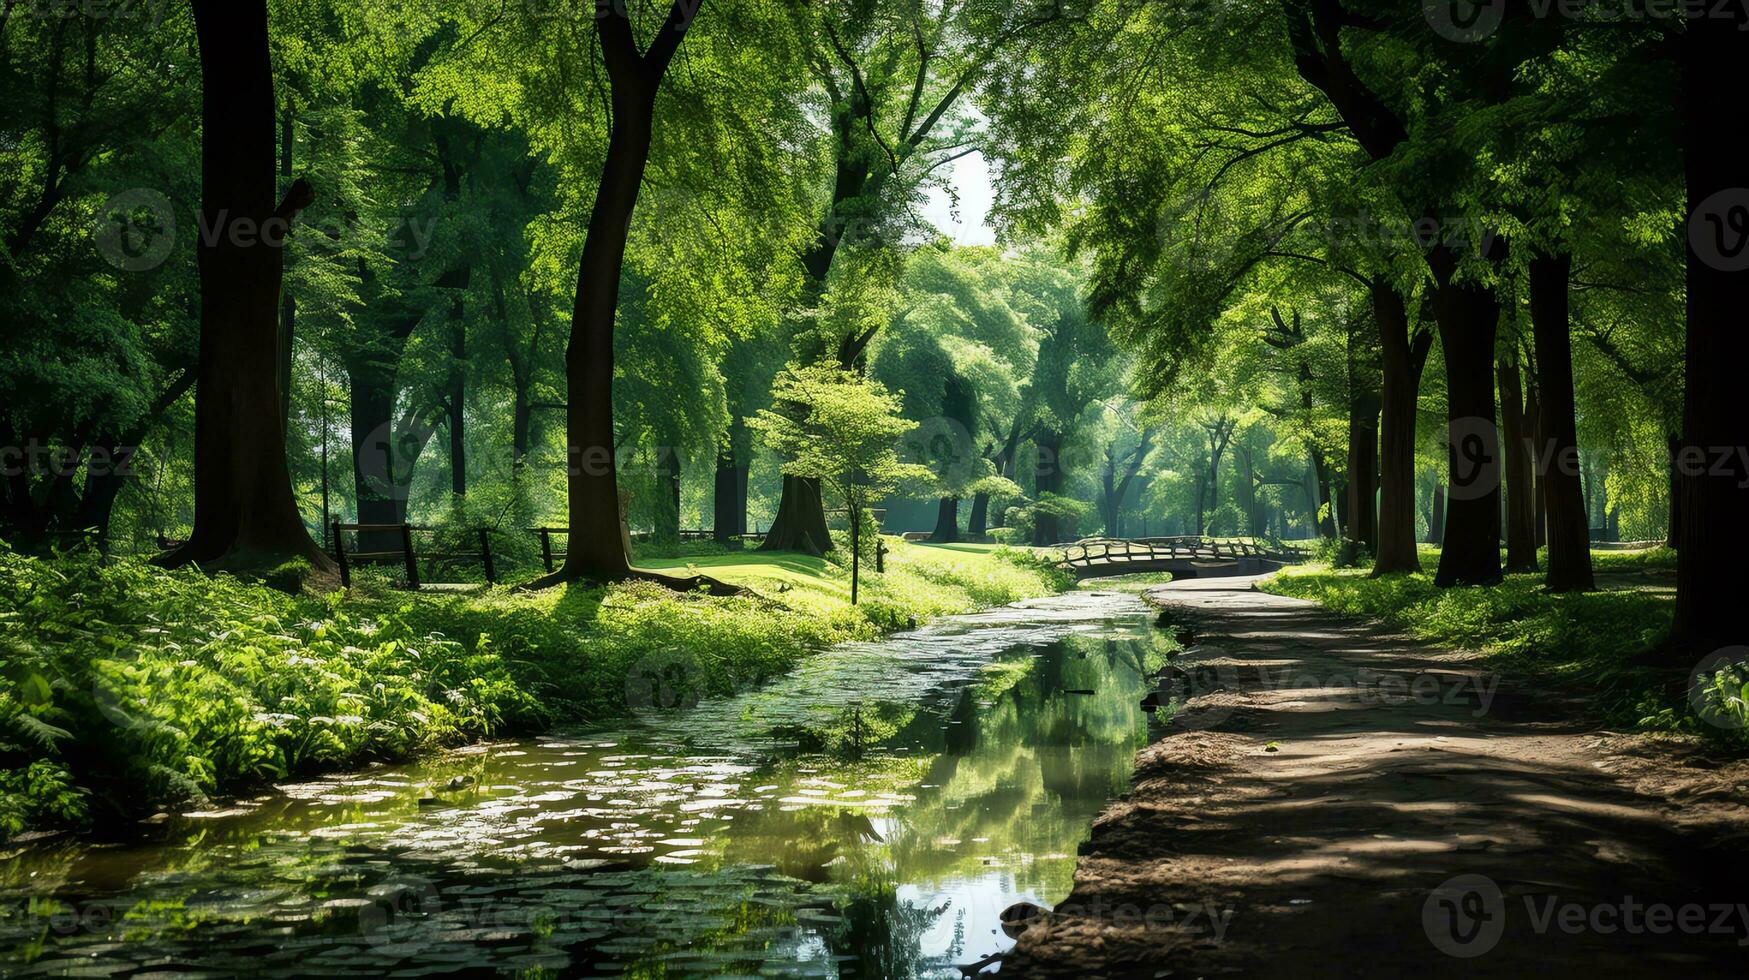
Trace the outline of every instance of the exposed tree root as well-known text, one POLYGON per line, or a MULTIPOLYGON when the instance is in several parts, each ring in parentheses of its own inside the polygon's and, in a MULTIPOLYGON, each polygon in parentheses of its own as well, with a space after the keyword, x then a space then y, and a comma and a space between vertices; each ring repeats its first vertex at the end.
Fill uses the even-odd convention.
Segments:
POLYGON ((599 576, 568 572, 562 568, 556 571, 515 587, 516 592, 531 592, 576 582, 584 582, 606 585, 622 581, 649 581, 681 593, 690 593, 703 589, 715 597, 731 597, 757 594, 742 587, 732 585, 706 575, 678 577, 630 567, 620 574, 599 576))

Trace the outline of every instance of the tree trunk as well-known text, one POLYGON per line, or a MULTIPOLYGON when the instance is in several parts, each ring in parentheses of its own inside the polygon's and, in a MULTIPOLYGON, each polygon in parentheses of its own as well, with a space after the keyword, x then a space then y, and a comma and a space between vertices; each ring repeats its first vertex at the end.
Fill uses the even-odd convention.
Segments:
POLYGON ((697 5, 677 0, 646 53, 639 55, 630 21, 621 7, 602 7, 595 20, 610 85, 612 117, 608 147, 583 247, 566 358, 569 544, 564 565, 555 575, 536 581, 535 586, 579 579, 612 580, 627 578, 632 572, 620 522, 613 419, 614 330, 619 288, 630 223, 650 153, 656 96, 669 62, 697 5))
POLYGON ((1322 450, 1313 447, 1310 452, 1316 497, 1313 502, 1313 515, 1319 537, 1332 540, 1337 537, 1336 519, 1331 472, 1322 450))
POLYGON ((73 526, 78 529, 95 529, 99 549, 107 550, 114 505, 122 487, 132 473, 131 463, 145 438, 166 412, 195 385, 196 370, 189 368, 179 373, 155 399, 145 414, 134 427, 117 438, 99 439, 94 447, 93 460, 99 452, 110 464, 100 468, 87 464, 85 489, 79 500, 73 526))
POLYGON ((852 500, 849 509, 849 522, 852 554, 851 581, 851 599, 853 606, 859 603, 860 542, 861 508, 852 500))
POLYGON ((959 497, 944 497, 939 500, 937 521, 929 540, 935 543, 956 543, 960 538, 958 527, 958 513, 959 497))
MULTIPOLYGON (((282 296, 277 350, 281 403, 281 429, 288 428, 292 393, 292 374, 297 304, 292 294, 281 286, 282 296)), ((295 127, 293 115, 287 110, 281 115, 280 136, 280 175, 284 181, 284 193, 288 193, 294 182, 295 127)))
POLYGON ((1379 494, 1378 530, 1373 575, 1421 571, 1416 543, 1414 453, 1420 367, 1432 338, 1423 332, 1411 340, 1404 299, 1393 287, 1375 283, 1371 288, 1373 308, 1380 333, 1383 373, 1380 407, 1379 494))
POLYGON ((760 550, 773 551, 798 551, 812 555, 821 555, 831 550, 832 545, 826 522, 819 482, 813 479, 784 475, 778 508, 760 550))
MULTIPOLYGON (((368 524, 399 523, 405 514, 405 500, 398 498, 397 489, 400 484, 397 472, 394 433, 395 390, 393 367, 375 362, 361 363, 355 359, 348 367, 349 418, 358 522, 368 524)), ((374 545, 396 546, 387 538, 380 538, 370 546, 360 543, 361 550, 381 550, 374 545)))
POLYGON ((1674 550, 1680 550, 1681 501, 1683 493, 1678 463, 1682 442, 1680 435, 1675 433, 1666 434, 1668 485, 1667 523, 1666 546, 1674 550))
POLYGON ((1557 592, 1588 590, 1594 587, 1589 545, 1589 530, 1580 478, 1572 368, 1569 306, 1570 254, 1535 255, 1529 263, 1530 306, 1539 376, 1537 396, 1539 434, 1537 475, 1545 513, 1549 554, 1546 587, 1557 592))
POLYGON ((1378 518, 1376 506, 1378 479, 1379 428, 1381 420, 1382 402, 1379 393, 1369 391, 1361 394, 1351 405, 1349 424, 1349 474, 1347 492, 1347 513, 1350 538, 1365 545, 1369 553, 1376 554, 1378 546, 1378 518))
POLYGON ((1435 546, 1443 547, 1444 539, 1446 500, 1445 488, 1443 483, 1436 483, 1433 489, 1428 541, 1435 546))
POLYGON ((743 419, 733 418, 719 445, 713 489, 713 537, 718 543, 726 544, 746 533, 746 492, 749 468, 740 444, 745 427, 743 419))
MULTIPOLYGON (((463 298, 458 294, 453 301, 450 313, 452 359, 447 400, 448 435, 452 494, 458 497, 465 496, 467 491, 467 474, 465 444, 465 398, 466 328, 463 298)), ((461 287, 465 288, 469 276, 466 268, 461 271, 461 287)))
POLYGON ((1448 461, 1450 470, 1444 543, 1435 583, 1441 587, 1495 583, 1501 579, 1499 547, 1501 524, 1500 454, 1494 393, 1493 362, 1499 312, 1498 302, 1487 286, 1454 283, 1456 257, 1447 255, 1448 267, 1434 270, 1439 281, 1433 300, 1448 380, 1448 461))
POLYGON ((1679 456, 1682 485, 1673 665, 1690 668, 1694 651, 1749 643, 1749 618, 1742 611, 1749 584, 1749 477, 1742 456, 1749 443, 1749 412, 1743 412, 1741 367, 1749 361, 1749 333, 1743 329, 1743 311, 1749 308, 1749 230, 1749 204, 1743 189, 1749 187, 1749 159, 1736 144, 1741 122, 1740 92, 1743 67, 1749 63, 1749 11, 1735 8, 1688 20, 1683 42, 1683 110, 1688 209, 1687 312, 1683 447, 1679 456))
MULTIPOLYGON (((832 121, 837 157, 831 201, 813 243, 801 257, 804 276, 803 307, 816 307, 824 294, 830 270, 841 241, 856 234, 850 205, 859 200, 867 187, 869 171, 856 147, 856 118, 843 107, 834 107, 832 121)), ((785 476, 781 484, 778 508, 760 550, 794 550, 817 555, 833 549, 825 520, 822 494, 818 481, 785 476)), ((860 345, 847 338, 845 348, 839 351, 838 366, 853 371, 867 341, 860 345)))
POLYGON ((967 535, 970 540, 979 540, 986 536, 989 501, 988 493, 978 493, 974 497, 968 518, 967 535))
POLYGON ((1502 422, 1502 450, 1508 491, 1506 496, 1507 572, 1534 573, 1538 568, 1535 542, 1534 467, 1522 390, 1520 368, 1514 355, 1499 358, 1497 369, 1502 422))
MULTIPOLYGON (((1034 440, 1038 455, 1035 477, 1035 497, 1041 501, 1046 493, 1055 495, 1060 493, 1062 476, 1060 465, 1062 434, 1054 429, 1044 429, 1035 435, 1034 440)), ((1034 546, 1046 546, 1058 543, 1060 539, 1059 518, 1054 514, 1048 514, 1035 509, 1034 522, 1034 546)))
POLYGON ((323 572, 335 567, 305 529, 292 490, 286 456, 279 372, 279 304, 285 231, 311 197, 308 184, 300 181, 275 208, 275 109, 265 0, 193 0, 203 79, 202 220, 216 234, 197 243, 201 289, 201 318, 195 424, 194 527, 189 542, 165 559, 166 564, 229 569, 273 567, 291 559, 304 559, 323 572))

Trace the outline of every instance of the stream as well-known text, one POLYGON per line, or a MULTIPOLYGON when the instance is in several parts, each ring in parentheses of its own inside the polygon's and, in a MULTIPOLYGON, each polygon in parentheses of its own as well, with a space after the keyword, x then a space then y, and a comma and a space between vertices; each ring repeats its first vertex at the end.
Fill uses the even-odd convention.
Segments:
POLYGON ((1070 892, 1077 850, 1105 801, 1125 791, 1149 722, 1139 704, 1171 644, 1133 592, 1079 591, 943 621, 883 640, 833 647, 784 677, 731 696, 686 703, 687 653, 642 667, 626 686, 637 713, 606 728, 559 729, 538 737, 479 744, 420 761, 279 787, 267 795, 163 820, 133 843, 47 842, 0 855, 0 975, 430 975, 948 977, 1011 946, 998 915, 1016 901, 1051 906, 1070 892))

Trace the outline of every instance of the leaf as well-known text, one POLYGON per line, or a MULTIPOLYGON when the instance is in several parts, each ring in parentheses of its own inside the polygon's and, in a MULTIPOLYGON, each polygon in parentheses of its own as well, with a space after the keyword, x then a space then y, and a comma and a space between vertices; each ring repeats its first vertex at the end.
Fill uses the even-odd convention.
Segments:
POLYGON ((36 742, 45 750, 52 749, 59 740, 71 738, 71 732, 49 724, 30 714, 20 714, 14 720, 17 727, 24 735, 36 742))
POLYGON ((52 701, 52 689, 48 681, 40 674, 34 672, 25 676, 19 685, 21 699, 25 704, 35 706, 46 705, 52 701))

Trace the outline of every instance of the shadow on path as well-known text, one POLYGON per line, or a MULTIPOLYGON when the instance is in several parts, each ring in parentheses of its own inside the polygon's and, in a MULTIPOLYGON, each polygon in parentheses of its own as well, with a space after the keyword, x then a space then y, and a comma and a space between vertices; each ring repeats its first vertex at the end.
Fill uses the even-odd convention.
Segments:
POLYGON ((1196 640, 1165 678, 1187 700, 1140 756, 1131 794, 1107 806, 1083 849, 1072 895, 1024 931, 1002 970, 1004 977, 1427 976, 1740 977, 1749 971, 1749 880, 1741 846, 1679 825, 1665 799, 1641 795, 1606 770, 1597 735, 1560 704, 1534 700, 1463 654, 1431 649, 1298 600, 1252 591, 1253 578, 1178 582, 1150 593, 1174 618, 1191 626, 1196 640))

